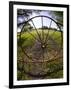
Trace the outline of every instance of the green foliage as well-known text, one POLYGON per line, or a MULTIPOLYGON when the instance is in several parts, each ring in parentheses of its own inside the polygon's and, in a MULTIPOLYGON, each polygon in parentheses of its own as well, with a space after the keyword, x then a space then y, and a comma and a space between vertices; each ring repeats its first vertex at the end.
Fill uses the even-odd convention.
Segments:
POLYGON ((18 39, 17 42, 18 46, 20 46, 28 39, 24 37, 25 38, 18 39))
POLYGON ((61 11, 59 12, 54 12, 54 13, 56 16, 55 17, 58 22, 62 24, 63 24, 63 12, 61 11))
POLYGON ((63 11, 51 11, 49 12, 50 14, 53 18, 54 19, 58 22, 62 24, 63 26, 63 11))
POLYGON ((17 74, 17 79, 20 80, 21 80, 21 73, 18 69, 17 74))
POLYGON ((32 31, 33 27, 32 28, 31 24, 28 23, 24 26, 23 30, 24 32, 28 31, 32 31))

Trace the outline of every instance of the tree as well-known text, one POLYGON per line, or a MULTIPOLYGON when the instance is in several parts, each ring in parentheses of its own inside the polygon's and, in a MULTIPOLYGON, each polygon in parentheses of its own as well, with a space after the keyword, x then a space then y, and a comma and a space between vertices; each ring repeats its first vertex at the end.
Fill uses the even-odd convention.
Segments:
POLYGON ((37 13, 38 14, 42 11, 40 10, 29 10, 25 9, 27 10, 23 9, 18 9, 17 12, 17 19, 20 17, 25 21, 17 23, 17 25, 18 27, 23 24, 23 22, 28 20, 32 14, 33 13, 37 13))
POLYGON ((55 20, 59 23, 63 25, 63 11, 51 11, 49 12, 55 20))
POLYGON ((30 31, 34 28, 31 26, 32 25, 28 23, 24 26, 23 31, 27 32, 26 31, 28 30, 30 31))

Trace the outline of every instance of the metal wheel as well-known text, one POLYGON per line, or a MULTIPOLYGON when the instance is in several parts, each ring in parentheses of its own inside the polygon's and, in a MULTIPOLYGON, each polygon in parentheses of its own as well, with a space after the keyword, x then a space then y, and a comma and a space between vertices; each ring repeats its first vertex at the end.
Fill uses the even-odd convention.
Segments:
MULTIPOLYGON (((55 61, 57 61, 57 62, 61 60, 63 56, 62 54, 63 52, 63 48, 62 50, 63 46, 62 47, 63 39, 63 33, 60 26, 62 25, 56 22, 56 21, 51 18, 50 17, 41 15, 42 16, 36 16, 23 23, 23 26, 20 33, 19 37, 20 47, 22 51, 22 59, 23 60, 19 61, 23 63, 22 68, 22 69, 24 72, 25 73, 33 77, 38 78, 43 78, 49 74, 49 70, 51 73, 49 66, 49 64, 55 61), (34 18, 35 20, 36 18, 40 18, 41 22, 41 28, 38 29, 35 24, 34 22, 34 18), (49 18, 50 22, 48 27, 47 25, 48 28, 45 28, 44 25, 44 19, 48 20, 49 18), (56 29, 52 29, 52 23, 56 24, 56 29), (33 29, 28 25, 31 24, 31 25, 33 28, 33 29), (28 71, 26 67, 30 68, 28 69, 28 71)), ((37 26, 39 22, 40 21, 38 21, 37 26)), ((23 76, 23 73, 22 74, 23 76)))

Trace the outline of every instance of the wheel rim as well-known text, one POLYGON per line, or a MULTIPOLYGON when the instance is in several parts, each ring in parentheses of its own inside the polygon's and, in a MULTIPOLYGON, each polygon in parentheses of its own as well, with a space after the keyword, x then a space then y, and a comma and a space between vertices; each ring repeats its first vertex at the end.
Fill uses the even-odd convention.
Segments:
MULTIPOLYGON (((36 36, 35 38, 35 34, 34 36, 29 30, 27 30, 28 34, 32 36, 34 40, 32 47, 30 46, 29 46, 25 48, 24 48, 22 44, 20 46, 24 55, 25 55, 22 61, 25 65, 24 65, 23 68, 25 73, 34 77, 43 77, 47 75, 48 73, 48 68, 45 72, 45 68, 44 64, 45 66, 47 62, 48 63, 52 62, 57 59, 62 58, 62 49, 61 51, 62 47, 62 44, 63 40, 62 33, 61 29, 58 23, 51 18, 46 16, 45 16, 38 16, 34 17, 25 22, 25 23, 22 28, 20 34, 19 39, 21 44, 22 36, 22 35, 26 33, 23 31, 24 27, 28 24, 27 23, 31 21, 33 25, 34 29, 36 33, 37 38, 36 36), (41 19, 42 24, 41 33, 39 33, 33 21, 34 18, 37 18, 40 17, 41 19), (44 35, 45 33, 43 27, 43 18, 49 18, 51 20, 50 24, 48 28, 48 32, 47 32, 45 37, 44 35), (55 38, 50 37, 56 34, 56 32, 59 32, 60 34, 61 35, 57 38, 56 39, 60 38, 61 36, 61 42, 60 47, 57 42, 53 39, 55 38), (53 32, 50 36, 50 30, 52 22, 54 22, 57 26, 59 29, 59 31, 57 31, 53 30, 53 32), (26 65, 30 66, 29 67, 31 66, 32 68, 33 69, 29 68, 29 71, 26 70, 26 68, 24 66, 26 65), (31 52, 31 56, 30 54, 31 52), (38 73, 37 71, 38 69, 38 73)), ((32 41, 31 42, 32 44, 32 41)))

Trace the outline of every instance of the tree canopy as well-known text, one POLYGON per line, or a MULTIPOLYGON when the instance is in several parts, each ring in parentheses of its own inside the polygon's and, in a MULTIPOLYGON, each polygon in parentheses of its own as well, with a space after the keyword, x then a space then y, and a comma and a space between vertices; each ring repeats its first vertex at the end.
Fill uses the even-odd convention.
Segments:
POLYGON ((57 22, 62 24, 63 26, 63 11, 50 11, 50 13, 52 16, 57 22))

